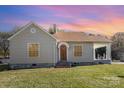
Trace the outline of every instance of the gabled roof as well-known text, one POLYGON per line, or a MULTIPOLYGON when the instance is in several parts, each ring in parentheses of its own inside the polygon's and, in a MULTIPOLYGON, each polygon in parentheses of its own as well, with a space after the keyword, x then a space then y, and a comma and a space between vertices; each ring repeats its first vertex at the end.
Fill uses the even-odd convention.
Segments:
POLYGON ((21 27, 19 31, 18 31, 13 35, 9 38, 7 39, 10 40, 23 31, 28 27, 33 24, 34 25, 41 29, 43 32, 47 34, 51 37, 57 41, 61 41, 72 42, 110 42, 112 41, 104 37, 100 36, 93 35, 89 35, 85 33, 81 32, 57 32, 53 35, 49 34, 48 31, 47 31, 43 28, 37 24, 33 22, 32 22, 28 23, 29 24, 22 26, 24 27, 21 27))
POLYGON ((100 36, 93 35, 89 35, 85 33, 81 32, 58 32, 53 35, 56 39, 60 41, 71 42, 110 42, 112 41, 104 37, 100 36))
POLYGON ((57 39, 50 34, 43 28, 37 24, 33 22, 29 22, 29 23, 20 28, 20 30, 15 33, 15 34, 8 38, 8 40, 10 40, 23 31, 28 27, 33 24, 34 25, 39 28, 44 32, 54 39, 57 40, 57 39))

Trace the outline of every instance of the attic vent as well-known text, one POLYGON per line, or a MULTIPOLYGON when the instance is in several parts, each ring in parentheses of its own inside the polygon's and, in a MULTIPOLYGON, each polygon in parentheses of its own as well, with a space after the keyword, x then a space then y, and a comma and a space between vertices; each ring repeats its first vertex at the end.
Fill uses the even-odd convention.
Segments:
POLYGON ((35 28, 31 28, 31 33, 35 33, 36 31, 36 29, 35 28))

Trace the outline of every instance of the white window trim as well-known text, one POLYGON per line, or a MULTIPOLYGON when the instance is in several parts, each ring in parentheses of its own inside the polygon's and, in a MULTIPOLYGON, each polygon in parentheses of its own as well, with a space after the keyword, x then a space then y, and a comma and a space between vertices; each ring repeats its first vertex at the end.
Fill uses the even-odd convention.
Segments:
POLYGON ((34 42, 32 43, 27 43, 27 58, 39 58, 40 56, 40 43, 36 43, 34 42), (38 44, 38 56, 36 57, 30 57, 29 54, 29 45, 32 44, 38 44))
POLYGON ((95 56, 95 49, 97 48, 93 48, 93 50, 94 60, 108 60, 108 49, 107 45, 105 45, 106 47, 106 58, 104 59, 96 59, 95 56))
POLYGON ((83 44, 74 44, 73 47, 73 57, 74 57, 78 58, 83 56, 83 44), (75 46, 81 46, 82 48, 82 56, 74 56, 75 48, 75 46))

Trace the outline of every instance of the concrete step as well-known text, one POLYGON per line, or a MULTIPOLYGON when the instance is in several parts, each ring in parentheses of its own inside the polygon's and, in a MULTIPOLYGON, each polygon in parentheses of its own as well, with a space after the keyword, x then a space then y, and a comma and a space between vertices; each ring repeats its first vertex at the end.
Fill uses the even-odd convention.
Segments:
POLYGON ((57 62, 55 67, 58 68, 70 68, 71 66, 71 64, 67 62, 57 62))

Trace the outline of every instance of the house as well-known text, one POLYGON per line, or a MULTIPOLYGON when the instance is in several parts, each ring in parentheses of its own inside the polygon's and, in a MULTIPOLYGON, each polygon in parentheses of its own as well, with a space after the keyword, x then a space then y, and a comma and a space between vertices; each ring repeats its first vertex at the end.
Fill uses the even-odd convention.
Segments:
POLYGON ((118 32, 112 36, 112 42, 113 40, 111 47, 112 45, 112 58, 116 60, 120 60, 120 61, 124 62, 124 32, 118 32))
POLYGON ((120 60, 120 62, 124 62, 124 47, 117 47, 119 48, 112 49, 112 56, 114 60, 120 60))
POLYGON ((9 65, 10 63, 11 68, 22 68, 39 67, 43 67, 60 66, 66 66, 74 64, 82 65, 86 65, 98 63, 111 63, 111 41, 108 39, 104 37, 92 35, 89 35, 82 32, 57 32, 53 35, 50 34, 44 29, 37 24, 36 24, 32 22, 29 23, 21 28, 21 29, 8 39, 10 43, 10 60, 9 65))

